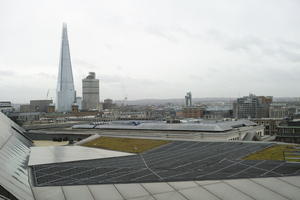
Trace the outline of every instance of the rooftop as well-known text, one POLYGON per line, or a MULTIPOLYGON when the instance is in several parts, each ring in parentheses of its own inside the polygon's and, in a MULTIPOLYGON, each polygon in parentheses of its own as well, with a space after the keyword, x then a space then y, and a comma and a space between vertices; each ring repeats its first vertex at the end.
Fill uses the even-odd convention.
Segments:
POLYGON ((52 186, 94 184, 138 183, 149 182, 191 181, 231 179, 242 178, 252 178, 281 176, 291 176, 300 175, 299 167, 299 163, 288 163, 283 161, 261 160, 243 160, 244 157, 251 153, 273 145, 269 143, 243 143, 237 142, 233 143, 223 142, 203 142, 181 141, 175 141, 170 143, 139 154, 129 156, 117 157, 102 159, 84 160, 72 162, 47 164, 48 165, 33 165, 32 170, 35 186, 52 186))
POLYGON ((299 163, 269 160, 244 160, 245 156, 275 145, 275 143, 251 142, 211 142, 170 140, 170 142, 136 154, 78 146, 50 147, 33 147, 31 142, 24 134, 24 130, 0 113, 0 186, 18 199, 27 200, 55 200, 59 199, 86 200, 152 200, 177 199, 190 200, 202 198, 208 199, 297 199, 300 195, 300 168, 299 163), (37 161, 28 165, 29 160, 37 161))
POLYGON ((117 129, 128 130, 153 130, 176 131, 188 131, 219 132, 223 132, 231 130, 235 128, 246 126, 254 126, 257 124, 248 120, 237 120, 235 121, 202 121, 198 123, 177 123, 153 122, 149 122, 135 123, 134 121, 130 121, 121 123, 117 122, 112 122, 108 124, 92 125, 74 125, 73 128, 76 129, 84 128, 97 129, 112 129, 119 130, 117 129))

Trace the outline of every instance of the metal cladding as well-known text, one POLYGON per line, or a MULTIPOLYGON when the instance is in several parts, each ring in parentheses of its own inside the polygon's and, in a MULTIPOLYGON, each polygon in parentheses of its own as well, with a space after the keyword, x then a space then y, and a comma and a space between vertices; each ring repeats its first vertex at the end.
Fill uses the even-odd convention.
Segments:
POLYGON ((2 113, 0 111, 0 200, 1 198, 1 187, 8 191, 12 195, 18 199, 27 200, 34 200, 33 195, 30 186, 28 176, 28 170, 27 165, 30 152, 30 147, 32 146, 32 142, 24 135, 25 130, 23 129, 12 121, 2 113))
POLYGON ((84 79, 82 81, 82 96, 83 94, 82 109, 85 110, 98 110, 99 108, 99 79, 96 79, 96 75, 95 72, 90 72, 88 76, 84 79))
POLYGON ((57 87, 56 106, 57 111, 60 112, 67 112, 71 111, 72 107, 72 105, 75 101, 76 96, 76 92, 74 88, 71 60, 70 55, 69 45, 67 31, 67 25, 63 23, 62 40, 60 57, 59 68, 57 87))

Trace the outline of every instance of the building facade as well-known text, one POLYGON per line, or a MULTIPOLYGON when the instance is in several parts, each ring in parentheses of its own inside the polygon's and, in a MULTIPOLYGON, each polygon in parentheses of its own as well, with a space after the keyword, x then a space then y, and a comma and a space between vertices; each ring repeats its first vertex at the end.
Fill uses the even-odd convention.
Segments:
POLYGON ((186 96, 185 97, 185 103, 186 107, 191 107, 192 105, 192 93, 191 92, 187 92, 186 96))
POLYGON ((276 139, 277 141, 293 143, 300 143, 300 120, 298 119, 294 120, 290 120, 284 121, 278 126, 278 131, 276 135, 276 139))
POLYGON ((236 102, 234 102, 233 107, 233 109, 234 117, 239 119, 242 118, 265 118, 269 117, 269 108, 273 98, 270 96, 257 96, 253 94, 248 95, 250 96, 241 97, 243 98, 238 98, 236 102))
POLYGON ((255 118, 257 119, 252 119, 250 120, 258 124, 259 125, 260 125, 264 126, 265 130, 265 135, 271 135, 269 136, 277 135, 278 131, 278 128, 279 124, 283 122, 283 119, 281 118, 255 118))
POLYGON ((204 116, 203 117, 204 119, 213 120, 220 120, 226 118, 231 118, 233 117, 233 113, 232 106, 207 106, 204 112, 204 116))
POLYGON ((23 113, 27 112, 31 112, 30 105, 31 104, 24 104, 20 105, 20 112, 23 113))
POLYGON ((7 115, 15 111, 14 110, 14 109, 10 101, 3 101, 1 102, 0 103, 0 112, 1 112, 7 115))
POLYGON ((68 38, 67 31, 67 25, 63 24, 62 38, 61 49, 59 65, 58 80, 57 85, 56 104, 56 108, 57 112, 70 112, 72 109, 72 105, 75 101, 76 96, 76 92, 74 88, 73 76, 72 69, 68 38))
POLYGON ((99 79, 96 79, 96 75, 95 72, 90 72, 88 76, 84 79, 82 81, 82 110, 99 110, 99 87, 99 79))
POLYGON ((297 109, 295 106, 290 106, 285 103, 273 103, 270 105, 269 116, 271 118, 284 118, 293 116, 296 113, 297 109))
POLYGON ((48 106, 54 102, 51 100, 30 100, 30 112, 48 112, 48 106))
POLYGON ((104 110, 107 109, 111 109, 115 107, 117 105, 114 104, 112 99, 104 99, 103 105, 102 106, 104 110))
POLYGON ((204 114, 205 108, 200 106, 198 108, 198 106, 196 107, 185 107, 180 111, 176 112, 176 117, 181 118, 203 118, 204 114))

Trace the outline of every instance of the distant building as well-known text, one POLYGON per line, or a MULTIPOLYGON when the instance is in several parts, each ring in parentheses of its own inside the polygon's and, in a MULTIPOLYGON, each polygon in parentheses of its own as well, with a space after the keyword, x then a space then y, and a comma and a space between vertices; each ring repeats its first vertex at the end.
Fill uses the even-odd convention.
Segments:
POLYGON ((133 112, 127 111, 129 112, 120 112, 119 115, 118 119, 123 120, 123 119, 130 120, 135 119, 133 120, 143 119, 147 119, 147 112, 143 111, 131 111, 133 112))
POLYGON ((79 111, 79 107, 75 102, 72 106, 72 112, 74 113, 78 113, 79 111))
POLYGON ((55 105, 53 104, 49 104, 47 112, 50 113, 56 112, 55 111, 55 105))
POLYGON ((297 108, 293 106, 289 106, 285 103, 272 103, 270 106, 269 113, 269 117, 272 118, 284 118, 293 116, 296 113, 297 109, 297 108))
POLYGON ((205 119, 212 120, 218 120, 226 118, 231 118, 233 117, 233 113, 232 106, 231 107, 227 106, 228 107, 222 106, 224 107, 218 106, 209 106, 205 109, 203 118, 205 119))
POLYGON ((183 110, 176 113, 176 117, 183 118, 203 118, 204 114, 204 112, 205 108, 203 107, 185 107, 182 109, 183 110))
POLYGON ((186 96, 185 97, 185 103, 186 107, 191 107, 192 105, 192 93, 191 92, 187 92, 186 96))
POLYGON ((102 106, 103 106, 103 109, 111 109, 115 107, 115 104, 113 104, 113 100, 111 99, 105 99, 102 106))
POLYGON ((41 113, 39 112, 28 112, 24 113, 12 113, 8 116, 12 119, 17 122, 21 123, 31 121, 38 121, 40 119, 41 115, 41 113))
POLYGON ((82 81, 82 110, 99 110, 99 79, 96 79, 96 77, 95 72, 90 72, 88 76, 84 79, 82 81))
POLYGON ((163 120, 167 118, 175 118, 176 116, 176 111, 174 109, 170 108, 152 108, 150 109, 146 109, 146 114, 148 119, 163 120))
POLYGON ((265 135, 269 135, 274 136, 272 135, 277 135, 278 131, 278 128, 279 124, 283 122, 283 119, 281 118, 259 118, 255 119, 252 119, 250 120, 258 124, 259 125, 260 125, 264 126, 265 130, 265 135))
POLYGON ((278 126, 278 131, 276 135, 276 139, 277 141, 293 143, 300 143, 300 120, 298 119, 294 120, 290 120, 284 121, 278 126))
POLYGON ((60 56, 59 69, 57 87, 56 106, 56 110, 59 112, 70 112, 72 108, 72 104, 75 102, 76 94, 74 87, 72 68, 70 54, 68 37, 67 32, 67 25, 63 24, 62 40, 61 47, 61 52, 60 56))
POLYGON ((151 134, 159 136, 166 134, 170 137, 173 135, 182 134, 186 137, 201 140, 206 140, 210 141, 215 140, 226 140, 230 141, 237 140, 245 140, 250 141, 260 137, 264 136, 264 126, 259 126, 255 123, 248 120, 225 121, 215 122, 208 121, 180 123, 176 120, 174 120, 173 123, 155 121, 149 122, 142 122, 137 124, 129 121, 122 122, 114 121, 110 123, 104 124, 97 126, 87 127, 86 124, 80 125, 76 125, 71 128, 76 129, 86 129, 90 128, 93 129, 97 129, 97 133, 104 133, 106 134, 115 133, 117 130, 119 134, 124 133, 136 134, 137 133, 147 134, 151 134))
POLYGON ((82 97, 76 97, 76 102, 78 106, 79 110, 82 110, 82 97))
POLYGON ((238 98, 236 102, 233 104, 234 116, 234 117, 239 119, 242 118, 265 118, 269 117, 269 108, 273 98, 270 96, 256 96, 252 94, 251 95, 240 98, 238 98))
POLYGON ((0 104, 0 112, 1 112, 7 115, 13 112, 14 110, 14 109, 10 101, 1 101, 0 104))
POLYGON ((30 112, 48 112, 48 106, 51 104, 53 104, 53 100, 30 100, 30 112))
POLYGON ((23 104, 21 105, 20 106, 20 112, 23 113, 27 112, 31 112, 30 104, 23 104))

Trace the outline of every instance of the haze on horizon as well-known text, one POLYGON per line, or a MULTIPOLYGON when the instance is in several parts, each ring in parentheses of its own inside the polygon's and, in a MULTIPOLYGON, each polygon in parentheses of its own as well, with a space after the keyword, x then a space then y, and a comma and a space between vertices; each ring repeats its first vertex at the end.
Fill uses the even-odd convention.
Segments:
POLYGON ((227 1, 215 0, 191 1, 169 0, 119 0, 83 1, 75 0, 63 1, 57 0, 45 1, 29 0, 25 1, 11 0, 0 1, 0 100, 7 100, 24 104, 31 99, 45 99, 47 94, 54 99, 57 79, 62 27, 63 22, 67 22, 74 79, 77 96, 81 96, 81 81, 90 71, 94 71, 100 80, 100 98, 127 99, 183 98, 187 91, 192 91, 194 97, 234 97, 246 95, 250 92, 259 95, 300 97, 300 90, 295 89, 300 83, 300 11, 300 1, 296 0, 235 0, 227 1))

